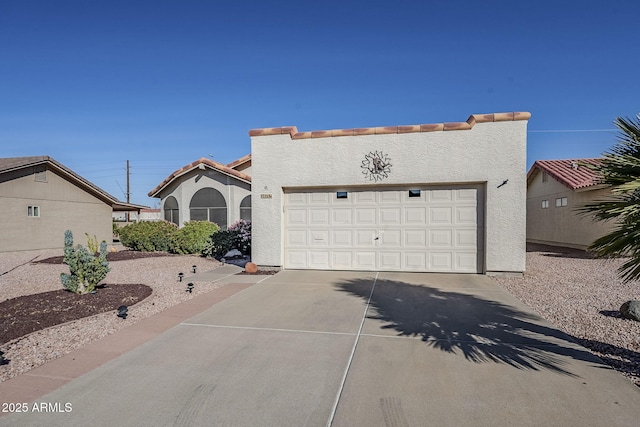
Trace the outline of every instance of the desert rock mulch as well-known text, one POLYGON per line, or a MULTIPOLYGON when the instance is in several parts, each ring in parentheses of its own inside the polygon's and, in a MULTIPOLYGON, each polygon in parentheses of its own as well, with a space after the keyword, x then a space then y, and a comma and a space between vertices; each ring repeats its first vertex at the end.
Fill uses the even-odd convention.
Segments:
MULTIPOLYGON (((114 261, 120 261, 155 257, 172 256, 178 256, 178 255, 166 253, 167 252, 147 252, 128 250, 123 250, 121 251, 111 252, 107 252, 107 261, 111 262, 114 261)), ((57 256, 35 261, 32 263, 57 264, 63 264, 64 256, 57 256)))
POLYGON ((60 324, 116 309, 122 305, 132 305, 143 300, 152 294, 152 289, 148 286, 141 284, 122 284, 118 285, 107 284, 99 286, 93 294, 78 295, 64 289, 14 298, 0 302, 0 345, 36 331, 60 324))

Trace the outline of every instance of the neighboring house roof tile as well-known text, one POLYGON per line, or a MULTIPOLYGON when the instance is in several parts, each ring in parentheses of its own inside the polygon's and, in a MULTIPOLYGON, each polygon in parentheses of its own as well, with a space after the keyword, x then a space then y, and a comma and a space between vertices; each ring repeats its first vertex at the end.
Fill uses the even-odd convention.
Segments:
POLYGON ((587 158, 585 159, 551 160, 539 160, 534 163, 527 174, 527 183, 529 184, 540 170, 546 172, 558 181, 572 190, 576 190, 590 187, 600 185, 599 176, 594 170, 584 165, 596 165, 600 163, 600 159, 594 158, 587 158))
POLYGON ((159 192, 176 179, 194 169, 202 167, 208 167, 215 170, 244 182, 251 184, 251 176, 209 159, 205 158, 201 158, 175 171, 161 182, 158 186, 148 193, 148 197, 158 197, 159 192))
POLYGON ((114 210, 138 210, 147 207, 145 206, 122 202, 113 196, 87 180, 65 166, 48 156, 32 156, 28 157, 0 158, 0 174, 45 164, 54 170, 70 179, 73 183, 102 200, 111 205, 114 210))
POLYGON ((364 135, 379 134, 389 134, 461 130, 468 130, 478 123, 527 120, 532 116, 529 112, 511 112, 507 113, 479 114, 472 115, 464 122, 455 122, 431 124, 361 128, 299 132, 296 126, 291 126, 272 128, 265 128, 253 129, 248 132, 250 136, 259 136, 289 134, 292 139, 296 139, 364 135))
POLYGON ((234 169, 239 166, 249 161, 251 161, 251 154, 247 154, 249 155, 244 156, 241 158, 230 163, 226 165, 229 168, 234 169))

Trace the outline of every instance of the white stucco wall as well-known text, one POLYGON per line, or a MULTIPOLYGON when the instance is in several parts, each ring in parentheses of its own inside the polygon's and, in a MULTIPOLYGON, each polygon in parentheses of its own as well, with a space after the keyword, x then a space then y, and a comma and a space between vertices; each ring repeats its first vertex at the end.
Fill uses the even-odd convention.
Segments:
POLYGON ((294 139, 288 134, 252 136, 252 171, 253 183, 252 259, 259 265, 283 266, 283 261, 283 188, 328 186, 333 187, 454 183, 486 183, 485 242, 485 267, 487 272, 523 272, 525 268, 526 236, 526 120, 480 123, 467 130, 382 134, 294 139), (384 152, 390 159, 393 166, 389 178, 374 184, 362 174, 361 163, 365 155, 375 150, 384 152), (260 194, 272 194, 271 198, 262 198, 260 194), (498 188, 507 179, 507 184, 498 188))

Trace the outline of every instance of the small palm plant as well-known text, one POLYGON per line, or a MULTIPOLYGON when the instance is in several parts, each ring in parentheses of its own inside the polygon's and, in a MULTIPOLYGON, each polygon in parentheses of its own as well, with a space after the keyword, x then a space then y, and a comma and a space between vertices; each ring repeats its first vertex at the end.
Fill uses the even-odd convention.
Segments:
POLYGON ((626 283, 640 278, 640 113, 634 119, 618 117, 614 122, 619 131, 617 144, 606 153, 599 164, 590 166, 601 175, 600 183, 610 186, 612 193, 611 198, 584 205, 580 210, 583 214, 592 214, 595 220, 602 221, 615 221, 616 226, 613 231, 593 242, 589 248, 597 257, 606 258, 629 257, 619 269, 619 275, 626 283))

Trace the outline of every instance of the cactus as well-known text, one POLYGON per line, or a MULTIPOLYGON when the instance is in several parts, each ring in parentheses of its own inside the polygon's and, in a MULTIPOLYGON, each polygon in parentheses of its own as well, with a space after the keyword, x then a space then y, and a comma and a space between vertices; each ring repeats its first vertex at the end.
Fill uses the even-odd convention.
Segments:
POLYGON ((99 249, 97 238, 95 235, 92 238, 88 233, 84 233, 87 238, 87 246, 90 252, 94 254, 98 253, 99 249))
POLYGON ((61 273, 61 281, 64 287, 68 290, 75 293, 84 294, 92 292, 100 281, 104 279, 110 270, 108 261, 106 260, 107 248, 106 240, 101 242, 99 248, 99 253, 97 256, 81 245, 73 248, 73 236, 71 230, 66 230, 64 238, 64 258, 63 262, 69 266, 70 274, 61 273))

